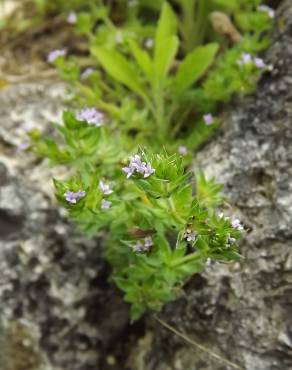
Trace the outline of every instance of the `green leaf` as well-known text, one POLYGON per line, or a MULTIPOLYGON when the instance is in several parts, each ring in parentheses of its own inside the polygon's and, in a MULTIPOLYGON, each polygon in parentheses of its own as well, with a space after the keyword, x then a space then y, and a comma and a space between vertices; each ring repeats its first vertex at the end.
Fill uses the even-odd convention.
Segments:
POLYGON ((93 47, 92 50, 93 55, 96 56, 99 62, 109 75, 119 82, 125 85, 130 89, 135 92, 139 95, 144 98, 145 94, 141 85, 137 77, 137 74, 125 57, 118 52, 104 47, 93 47))
POLYGON ((141 49, 137 44, 137 43, 132 40, 129 40, 129 43, 130 49, 137 63, 147 78, 150 83, 153 78, 153 66, 150 58, 147 52, 141 49))
POLYGON ((207 45, 199 47, 193 50, 184 60, 181 64, 176 75, 175 81, 176 87, 176 93, 180 94, 190 87, 192 85, 203 75, 213 62, 219 46, 215 43, 211 43, 207 45))
POLYGON ((156 75, 157 80, 163 79, 167 73, 174 58, 176 54, 178 47, 179 42, 176 36, 177 28, 177 21, 176 16, 172 9, 166 1, 163 6, 156 33, 155 40, 154 60, 156 75))

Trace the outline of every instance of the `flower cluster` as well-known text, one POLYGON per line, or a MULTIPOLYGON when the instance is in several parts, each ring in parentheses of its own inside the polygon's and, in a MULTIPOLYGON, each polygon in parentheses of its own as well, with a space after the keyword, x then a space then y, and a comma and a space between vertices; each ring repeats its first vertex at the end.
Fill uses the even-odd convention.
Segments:
POLYGON ((64 49, 58 49, 53 51, 48 54, 47 61, 48 63, 52 63, 56 61, 57 59, 66 55, 66 50, 64 49))
POLYGON ((70 191, 65 192, 64 195, 65 199, 68 203, 75 204, 82 198, 86 195, 85 191, 79 190, 78 192, 74 192, 70 191))
POLYGON ((249 64, 254 64, 257 68, 262 69, 267 68, 267 66, 263 59, 258 57, 254 57, 248 53, 242 53, 240 58, 237 62, 237 63, 239 66, 243 66, 249 64))
POLYGON ((94 108, 85 108, 76 113, 76 119, 79 121, 87 122, 89 124, 98 127, 102 126, 104 123, 104 115, 100 112, 98 111, 94 108))
POLYGON ((129 167, 125 167, 121 170, 127 174, 127 178, 129 178, 136 172, 141 174, 146 178, 152 175, 155 171, 152 167, 150 163, 142 162, 141 158, 139 155, 135 155, 130 158, 130 162, 128 166, 129 167))
POLYGON ((143 243, 140 241, 138 241, 134 246, 133 244, 132 248, 135 253, 144 253, 148 252, 153 245, 153 241, 151 237, 147 237, 144 239, 144 243, 143 243))

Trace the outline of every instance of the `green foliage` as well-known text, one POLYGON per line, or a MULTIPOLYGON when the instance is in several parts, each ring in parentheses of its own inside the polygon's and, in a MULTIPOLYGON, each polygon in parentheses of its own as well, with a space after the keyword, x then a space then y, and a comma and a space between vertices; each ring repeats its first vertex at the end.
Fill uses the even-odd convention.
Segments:
MULTIPOLYGON (((78 34, 88 38, 88 57, 57 57, 53 62, 63 78, 70 82, 74 93, 73 105, 98 108, 103 114, 102 122, 96 121, 96 111, 86 112, 87 118, 82 119, 72 111, 64 112, 62 124, 55 124, 56 133, 53 138, 43 137, 39 132, 31 132, 32 148, 37 155, 49 158, 52 164, 67 165, 70 174, 66 180, 55 180, 56 196, 79 227, 89 234, 103 233, 105 241, 104 255, 113 268, 113 279, 124 292, 126 301, 131 304, 132 320, 138 319, 147 309, 159 310, 163 304, 179 295, 179 288, 193 273, 201 271, 209 260, 224 262, 239 260, 237 243, 240 239, 242 228, 238 221, 219 215, 225 201, 220 192, 222 188, 214 179, 209 180, 198 170, 194 179, 187 169, 191 162, 193 152, 209 139, 220 123, 218 116, 223 103, 227 103, 236 94, 244 94, 253 90, 262 71, 269 67, 258 67, 255 62, 256 54, 269 44, 263 33, 272 25, 269 17, 264 11, 256 11, 259 0, 175 0, 171 2, 146 0, 130 4, 126 1, 114 2, 84 2, 76 0, 76 21, 73 27, 78 34), (243 34, 241 41, 233 45, 212 30, 209 15, 213 10, 220 10, 229 15, 243 34), (90 74, 84 75, 84 65, 95 68, 90 74)), ((67 13, 69 9, 62 6, 59 11, 67 13)))

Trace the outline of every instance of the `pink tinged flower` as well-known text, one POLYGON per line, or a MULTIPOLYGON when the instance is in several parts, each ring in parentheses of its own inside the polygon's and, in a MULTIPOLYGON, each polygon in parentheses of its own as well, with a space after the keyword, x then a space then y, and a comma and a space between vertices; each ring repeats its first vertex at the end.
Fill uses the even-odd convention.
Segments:
POLYGON ((100 181, 99 184, 99 186, 101 190, 104 193, 102 194, 109 195, 113 193, 113 191, 110 185, 105 183, 102 181, 100 181))
POLYGON ((186 156, 188 154, 188 150, 186 146, 179 146, 178 151, 179 154, 183 156, 186 156))
POLYGON ((262 69, 266 68, 267 66, 262 58, 260 58, 256 57, 255 59, 254 57, 254 63, 257 68, 262 69))
POLYGON ((65 192, 64 195, 65 199, 68 203, 75 204, 82 198, 86 195, 85 191, 79 190, 78 192, 74 192, 70 191, 65 192))
POLYGON ((209 113, 209 114, 204 115, 203 118, 204 122, 206 125, 210 125, 213 124, 214 120, 214 119, 213 115, 209 113))
POLYGON ((241 223, 239 219, 233 219, 231 223, 231 226, 235 229, 239 231, 245 230, 244 229, 244 228, 241 223))
POLYGON ((104 123, 104 115, 100 112, 98 111, 94 108, 86 108, 82 110, 78 112, 77 111, 76 118, 79 122, 80 121, 86 122, 91 125, 98 127, 102 126, 104 123))
POLYGON ((75 12, 70 12, 67 17, 67 22, 70 24, 75 24, 77 21, 77 16, 75 12))
POLYGON ((275 17, 275 13, 274 9, 273 9, 266 5, 260 5, 258 8, 259 11, 265 12, 270 16, 268 17, 273 18, 275 17))
POLYGON ((94 69, 89 67, 90 68, 86 68, 82 73, 80 77, 82 77, 80 78, 84 80, 87 79, 94 71, 94 69))
POLYGON ((108 209, 112 206, 112 202, 108 201, 104 199, 102 199, 101 205, 101 209, 108 209))
POLYGON ((53 51, 48 54, 47 61, 48 63, 52 63, 56 61, 57 59, 66 55, 66 50, 64 49, 58 49, 53 51))

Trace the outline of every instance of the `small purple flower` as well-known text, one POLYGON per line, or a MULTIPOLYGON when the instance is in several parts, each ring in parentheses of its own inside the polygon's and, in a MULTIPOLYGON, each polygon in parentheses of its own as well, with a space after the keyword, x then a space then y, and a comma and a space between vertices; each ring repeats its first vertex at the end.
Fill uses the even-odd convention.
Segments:
POLYGON ((101 209, 109 209, 111 206, 112 204, 113 203, 104 199, 102 199, 101 205, 101 209))
POLYGON ((98 127, 102 126, 104 122, 104 115, 100 112, 98 111, 94 108, 86 108, 82 110, 78 112, 77 111, 76 118, 79 121, 84 121, 91 125, 98 127))
POLYGON ((139 155, 135 155, 130 158, 130 162, 128 166, 129 167, 125 167, 121 170, 127 174, 127 178, 129 178, 136 172, 144 175, 144 179, 152 175, 155 171, 156 170, 152 168, 150 163, 148 161, 147 166, 145 162, 142 162, 141 158, 139 155))
POLYGON ((273 18, 275 17, 275 13, 274 9, 273 9, 266 5, 260 5, 259 7, 258 5, 258 10, 264 12, 265 12, 270 16, 268 17, 273 18))
POLYGON ((152 168, 150 163, 148 162, 144 169, 144 178, 148 178, 150 176, 154 173, 155 173, 156 170, 152 168))
POLYGON ((138 241, 134 246, 133 244, 132 248, 135 253, 144 253, 149 251, 153 245, 153 241, 151 237, 147 237, 144 239, 144 243, 143 243, 140 241, 138 241))
POLYGON ((153 241, 151 237, 146 237, 144 240, 144 244, 146 248, 151 248, 149 247, 153 246, 153 241))
POLYGON ((232 245, 235 244, 236 240, 236 239, 229 236, 227 239, 228 244, 232 245))
POLYGON ((252 62, 252 56, 248 53, 242 53, 240 58, 237 62, 238 65, 242 66, 248 64, 252 62))
POLYGON ((210 125, 213 124, 214 120, 214 118, 212 114, 210 113, 205 115, 204 114, 203 119, 206 125, 210 125))
POLYGON ((64 195, 65 199, 68 203, 75 204, 82 198, 86 195, 85 191, 79 190, 78 192, 74 192, 70 191, 65 192, 64 195))
POLYGON ((122 170, 124 172, 127 174, 127 179, 131 177, 135 171, 135 167, 134 169, 130 164, 128 167, 123 167, 122 170))
POLYGON ((82 73, 80 77, 82 77, 80 78, 84 80, 87 79, 95 70, 93 68, 89 67, 85 69, 82 73))
POLYGON ((77 21, 77 16, 75 12, 70 12, 67 17, 67 22, 70 24, 75 24, 77 21))
POLYGON ((193 242, 195 241, 197 237, 197 233, 193 231, 189 233, 186 235, 186 240, 189 242, 193 242))
POLYGON ((29 148, 30 144, 29 146, 29 143, 23 143, 19 144, 17 148, 17 152, 21 152, 24 151, 29 148))
POLYGON ((239 231, 243 231, 244 229, 244 228, 241 223, 239 219, 235 218, 237 219, 233 219, 231 223, 231 226, 235 229, 239 231))
POLYGON ((262 58, 255 57, 254 59, 254 63, 257 68, 262 69, 266 68, 267 66, 262 58))
POLYGON ((140 241, 138 242, 134 245, 133 244, 132 248, 135 253, 142 253, 146 250, 144 250, 144 246, 140 241))
POLYGON ((179 146, 178 151, 179 154, 183 156, 186 156, 188 153, 188 148, 185 146, 179 146))
POLYGON ((64 49, 58 49, 53 51, 48 54, 47 61, 48 63, 52 63, 56 61, 59 57, 62 57, 66 55, 66 50, 64 49))
POLYGON ((152 49, 154 45, 154 40, 151 38, 149 38, 145 40, 145 47, 148 49, 152 49))
POLYGON ((113 193, 113 191, 110 185, 105 183, 102 181, 100 181, 99 184, 99 186, 101 190, 104 193, 102 194, 109 195, 113 193))

